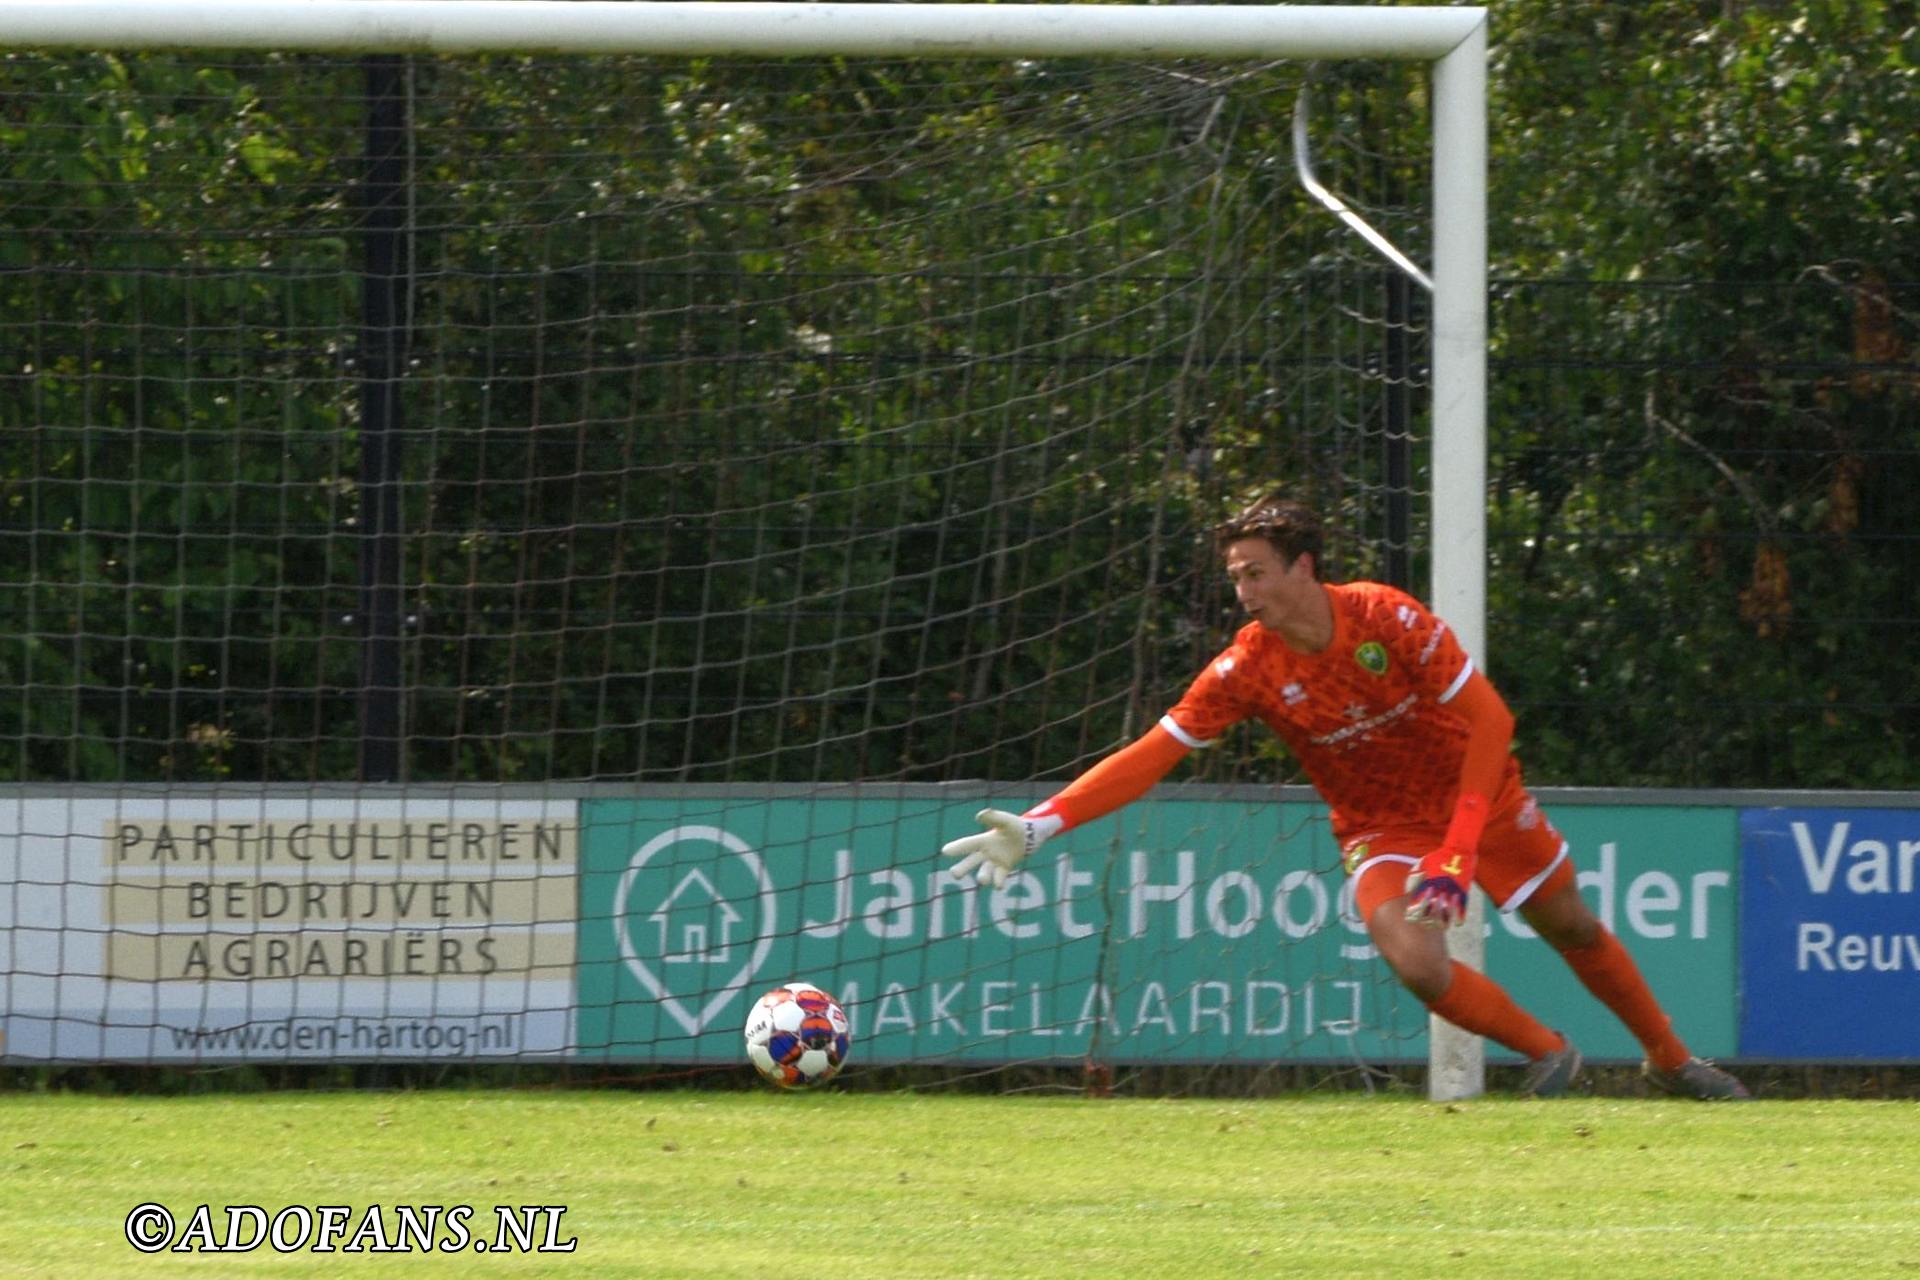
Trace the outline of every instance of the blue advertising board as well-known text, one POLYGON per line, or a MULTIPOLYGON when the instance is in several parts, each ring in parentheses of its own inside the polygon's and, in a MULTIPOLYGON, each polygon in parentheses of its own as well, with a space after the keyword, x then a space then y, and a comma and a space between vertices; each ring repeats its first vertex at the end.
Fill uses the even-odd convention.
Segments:
POLYGON ((1920 810, 1778 808, 1742 810, 1740 1054, 1744 1058, 1877 1061, 1920 1058, 1920 810))

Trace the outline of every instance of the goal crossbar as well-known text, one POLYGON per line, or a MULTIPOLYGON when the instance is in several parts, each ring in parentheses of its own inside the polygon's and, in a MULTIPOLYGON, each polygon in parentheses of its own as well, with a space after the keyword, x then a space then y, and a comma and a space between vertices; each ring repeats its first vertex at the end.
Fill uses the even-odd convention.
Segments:
POLYGON ((1385 9, 1365 6, 1094 6, 1055 4, 884 4, 613 0, 277 0, 18 0, 0 13, 0 42, 32 47, 223 48, 404 53, 642 53, 666 55, 1008 57, 1079 56, 1167 56, 1438 59, 1461 47, 1486 21, 1478 8, 1385 9))
MULTIPOLYGON (((1431 62, 1433 127, 1432 462, 1432 600, 1468 650, 1485 666, 1486 9, 1456 7, 834 3, 740 3, 627 0, 15 0, 0 8, 0 47, 55 49, 245 49, 293 52, 434 53, 625 53, 682 56, 898 56, 944 58, 1098 57, 1357 58, 1431 62)), ((1434 1019, 1430 1093, 1436 1098, 1470 1097, 1481 1090, 1484 1072, 1478 1040, 1434 1019)), ((1467 927, 1452 932, 1456 956, 1478 966, 1482 947, 1478 906, 1467 927)))

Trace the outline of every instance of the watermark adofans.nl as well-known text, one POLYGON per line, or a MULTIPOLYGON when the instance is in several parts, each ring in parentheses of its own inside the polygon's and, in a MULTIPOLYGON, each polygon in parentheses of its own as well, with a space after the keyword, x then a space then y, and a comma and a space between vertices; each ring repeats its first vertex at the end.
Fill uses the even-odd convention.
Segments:
POLYGON ((567 1253, 577 1250, 577 1237, 561 1236, 561 1220, 568 1208, 558 1205, 495 1205, 485 1211, 469 1205, 383 1206, 293 1205, 271 1211, 256 1205, 196 1206, 182 1225, 168 1207, 150 1202, 134 1207, 124 1221, 126 1241, 141 1253, 248 1253, 264 1248, 280 1253, 567 1253))

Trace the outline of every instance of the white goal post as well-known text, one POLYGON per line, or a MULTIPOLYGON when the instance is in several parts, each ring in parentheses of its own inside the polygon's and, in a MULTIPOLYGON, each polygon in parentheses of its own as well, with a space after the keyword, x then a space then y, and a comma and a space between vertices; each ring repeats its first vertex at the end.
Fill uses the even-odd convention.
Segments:
MULTIPOLYGON (((387 53, 632 53, 674 55, 852 55, 956 58, 1200 56, 1227 59, 1381 59, 1432 64, 1433 279, 1432 312, 1432 601, 1470 651, 1485 663, 1486 9, 1477 7, 838 3, 739 3, 603 0, 16 0, 0 9, 0 43, 11 48, 129 49, 198 48, 387 53)), ((1430 1096, 1448 1100, 1477 1095, 1485 1080, 1480 1041, 1435 1020, 1431 1040, 1430 1096)), ((1452 932, 1457 956, 1478 967, 1483 949, 1478 906, 1467 927, 1452 932)))

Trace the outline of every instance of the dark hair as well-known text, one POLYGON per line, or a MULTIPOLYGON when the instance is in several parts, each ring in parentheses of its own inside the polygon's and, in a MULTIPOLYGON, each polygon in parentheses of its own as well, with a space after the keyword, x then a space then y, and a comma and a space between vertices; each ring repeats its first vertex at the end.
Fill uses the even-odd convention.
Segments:
POLYGON ((1234 542, 1252 538, 1264 538, 1289 564, 1301 554, 1312 554, 1317 570, 1322 558, 1324 537, 1320 517, 1311 507, 1280 494, 1272 494, 1256 500, 1237 515, 1217 526, 1214 536, 1216 550, 1223 552, 1234 542))

